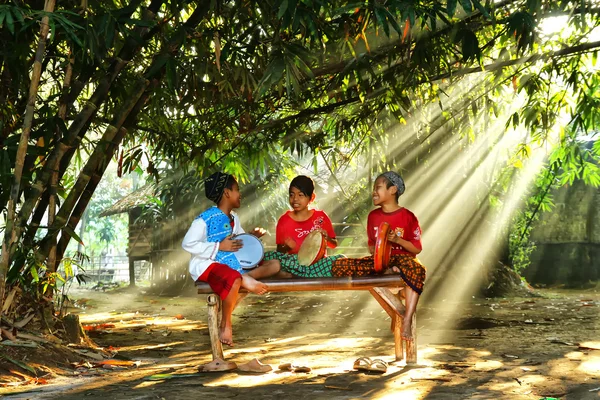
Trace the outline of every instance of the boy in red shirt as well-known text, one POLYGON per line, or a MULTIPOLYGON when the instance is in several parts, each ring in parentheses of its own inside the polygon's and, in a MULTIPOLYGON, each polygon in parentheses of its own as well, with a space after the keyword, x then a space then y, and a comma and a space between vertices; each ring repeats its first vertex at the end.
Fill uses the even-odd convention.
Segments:
MULTIPOLYGON (((405 293, 406 301, 406 309, 402 326, 402 337, 406 340, 412 340, 411 326, 412 320, 426 276, 426 269, 415 256, 422 251, 421 238, 421 230, 417 218, 412 212, 398 204, 399 197, 404 193, 405 187, 404 181, 397 173, 389 171, 378 176, 375 182, 372 195, 373 203, 378 208, 370 212, 367 223, 367 232, 369 251, 373 255, 376 242, 377 230, 382 222, 386 222, 391 226, 387 238, 391 245, 391 254, 387 270, 383 273, 398 273, 406 283, 405 293)), ((372 255, 361 259, 343 258, 335 261, 332 268, 332 276, 362 276, 375 274, 374 260, 372 255)))

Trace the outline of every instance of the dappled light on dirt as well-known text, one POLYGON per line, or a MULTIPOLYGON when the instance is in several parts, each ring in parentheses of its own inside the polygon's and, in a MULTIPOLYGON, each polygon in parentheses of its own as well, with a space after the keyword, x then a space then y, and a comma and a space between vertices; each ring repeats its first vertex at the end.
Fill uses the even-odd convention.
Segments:
MULTIPOLYGON (((273 371, 262 374, 233 371, 221 373, 198 372, 198 366, 211 362, 210 345, 205 320, 204 296, 168 298, 140 296, 131 304, 143 304, 145 316, 133 309, 123 309, 119 319, 109 312, 115 299, 111 294, 97 294, 81 291, 82 296, 98 296, 98 300, 90 300, 96 308, 97 321, 86 316, 87 325, 114 324, 116 328, 89 332, 93 341, 114 355, 108 359, 52 367, 56 377, 46 384, 12 389, 23 391, 16 398, 63 399, 70 400, 91 397, 111 397, 116 399, 171 398, 183 399, 214 398, 268 399, 295 398, 451 399, 462 398, 539 400, 543 396, 570 399, 595 399, 598 393, 589 391, 600 386, 600 350, 595 350, 600 329, 597 315, 598 293, 587 292, 591 306, 581 307, 579 298, 568 293, 550 294, 546 297, 503 299, 482 299, 448 304, 461 311, 451 324, 437 312, 443 305, 424 302, 419 310, 419 357, 417 367, 406 367, 404 362, 395 362, 389 319, 371 307, 374 300, 352 292, 302 293, 293 295, 248 296, 234 313, 234 348, 225 348, 225 357, 239 365, 254 359, 272 366, 273 371), (389 364, 385 373, 357 371, 352 367, 358 357, 380 358, 389 364), (310 373, 277 369, 284 362, 311 368, 310 373), (187 316, 185 320, 173 319, 178 313, 187 316), (146 325, 140 321, 152 321, 155 325, 146 325), (352 317, 342 317, 352 311, 352 317)), ((84 362, 86 353, 80 353, 78 358, 84 362)))

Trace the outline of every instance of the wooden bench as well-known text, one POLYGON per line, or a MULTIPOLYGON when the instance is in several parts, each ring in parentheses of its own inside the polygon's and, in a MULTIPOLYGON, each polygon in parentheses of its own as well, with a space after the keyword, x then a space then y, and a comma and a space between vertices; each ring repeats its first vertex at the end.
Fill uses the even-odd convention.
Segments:
MULTIPOLYGON (((403 289, 406 285, 399 275, 383 275, 370 277, 311 278, 301 278, 277 280, 265 280, 270 292, 326 291, 333 290, 368 290, 381 306, 395 322, 393 332, 395 347, 395 357, 398 362, 404 358, 407 364, 416 364, 417 360, 416 331, 416 312, 413 316, 412 327, 413 342, 402 340, 401 333, 401 328, 405 307, 401 290, 395 294, 389 289, 403 289)), ((212 291, 208 284, 200 282, 197 286, 199 294, 210 294, 207 298, 208 308, 208 324, 213 360, 224 360, 222 345, 219 339, 219 328, 221 315, 220 310, 220 299, 212 291)), ((238 302, 242 300, 248 292, 241 290, 238 302)))

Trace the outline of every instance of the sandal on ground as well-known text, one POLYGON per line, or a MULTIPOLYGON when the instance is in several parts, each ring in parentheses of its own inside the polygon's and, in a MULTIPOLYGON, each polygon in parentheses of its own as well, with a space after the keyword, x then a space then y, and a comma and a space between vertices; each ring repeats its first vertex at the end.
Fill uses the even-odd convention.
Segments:
POLYGON ((292 371, 294 367, 292 363, 286 362, 288 363, 283 363, 278 366, 278 369, 282 371, 292 371))
POLYGON ((380 359, 373 359, 368 369, 368 371, 372 372, 376 372, 383 373, 387 372, 388 364, 384 361, 380 359))
POLYGON ((369 371, 372 362, 370 358, 368 357, 361 357, 356 360, 355 361, 353 367, 354 370, 365 371, 369 371))
POLYGON ((312 368, 307 366, 294 366, 293 372, 296 373, 308 373, 312 371, 312 368))

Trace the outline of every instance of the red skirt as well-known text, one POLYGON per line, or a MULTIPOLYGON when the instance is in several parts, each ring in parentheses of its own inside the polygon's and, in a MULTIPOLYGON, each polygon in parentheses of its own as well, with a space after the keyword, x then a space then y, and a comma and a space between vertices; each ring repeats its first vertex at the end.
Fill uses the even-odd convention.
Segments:
POLYGON ((221 299, 225 299, 231 290, 236 280, 241 279, 241 275, 238 271, 234 270, 225 264, 219 263, 212 263, 202 275, 198 279, 198 281, 202 281, 208 283, 214 293, 218 295, 221 299))

